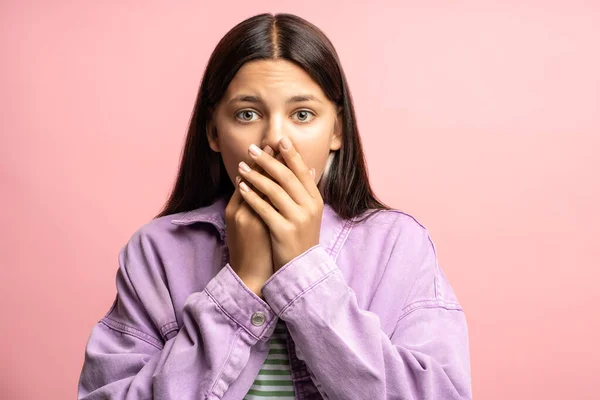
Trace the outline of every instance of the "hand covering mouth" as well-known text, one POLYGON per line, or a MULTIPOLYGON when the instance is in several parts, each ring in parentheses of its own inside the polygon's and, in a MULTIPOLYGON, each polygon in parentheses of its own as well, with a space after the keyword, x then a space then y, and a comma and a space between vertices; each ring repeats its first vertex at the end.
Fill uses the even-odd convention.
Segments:
POLYGON ((287 166, 287 165, 282 155, 280 154, 282 153, 277 153, 274 157, 276 160, 282 163, 287 166))

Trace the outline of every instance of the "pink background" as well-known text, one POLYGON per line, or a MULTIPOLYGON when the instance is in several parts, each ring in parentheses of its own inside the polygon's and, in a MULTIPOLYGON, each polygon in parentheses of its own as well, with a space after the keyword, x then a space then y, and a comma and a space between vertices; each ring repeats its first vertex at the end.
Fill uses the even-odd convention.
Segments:
POLYGON ((600 164, 597 153, 600 148, 600 3, 573 1, 447 1, 331 2, 309 1, 218 2, 210 6, 195 2, 63 2, 3 1, 0 6, 0 143, 2 210, 0 302, 2 308, 0 398, 74 399, 88 334, 114 300, 118 251, 133 232, 157 213, 173 183, 190 113, 204 67, 217 41, 236 23, 259 12, 292 12, 320 26, 337 47, 353 94, 374 188, 384 201, 417 217, 431 232, 438 249, 441 264, 466 310, 470 331, 473 389, 475 399, 592 399, 600 370, 599 313, 600 164))

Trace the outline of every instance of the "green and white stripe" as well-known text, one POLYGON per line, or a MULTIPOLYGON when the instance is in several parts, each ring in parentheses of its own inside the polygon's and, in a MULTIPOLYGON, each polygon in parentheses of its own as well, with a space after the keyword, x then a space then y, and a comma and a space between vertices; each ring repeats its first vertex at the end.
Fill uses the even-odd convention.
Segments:
POLYGON ((289 356, 287 348, 287 328, 284 321, 279 318, 274 332, 269 341, 269 352, 262 367, 261 368, 258 375, 244 400, 271 399, 284 399, 288 400, 295 399, 294 390, 290 371, 289 356))

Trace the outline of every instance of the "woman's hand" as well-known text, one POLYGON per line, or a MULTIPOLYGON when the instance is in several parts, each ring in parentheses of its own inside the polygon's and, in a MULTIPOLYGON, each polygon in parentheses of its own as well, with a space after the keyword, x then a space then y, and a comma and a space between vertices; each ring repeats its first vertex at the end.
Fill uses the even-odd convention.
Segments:
POLYGON ((314 179, 314 169, 309 169, 289 139, 284 137, 279 144, 279 149, 287 166, 277 160, 254 145, 250 146, 249 151, 250 155, 258 166, 262 167, 270 178, 241 162, 239 168, 242 178, 252 184, 256 191, 240 182, 241 194, 245 200, 267 225, 270 233, 273 256, 274 272, 291 260, 315 245, 319 244, 321 221, 323 209, 323 200, 314 179), (269 201, 260 197, 265 194, 269 201))
MULTIPOLYGON (((225 210, 228 249, 230 254, 230 264, 232 268, 249 289, 262 298, 261 289, 266 280, 274 273, 272 257, 271 241, 267 226, 246 202, 240 194, 238 183, 236 188, 225 210)), ((269 146, 265 146, 265 154, 273 154, 273 150, 269 146)), ((236 180, 239 183, 240 177, 236 180)))

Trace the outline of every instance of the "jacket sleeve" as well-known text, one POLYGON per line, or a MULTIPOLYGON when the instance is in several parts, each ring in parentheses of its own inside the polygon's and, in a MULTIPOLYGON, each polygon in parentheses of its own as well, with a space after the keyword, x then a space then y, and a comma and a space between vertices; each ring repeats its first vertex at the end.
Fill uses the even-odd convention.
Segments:
POLYGON ((295 343, 298 358, 304 360, 316 386, 325 399, 356 399, 451 400, 472 399, 467 326, 465 316, 448 282, 438 265, 434 246, 426 230, 419 226, 410 229, 396 239, 383 275, 390 308, 398 308, 389 314, 398 316, 392 333, 388 335, 382 330, 379 315, 358 307, 355 293, 347 284, 341 271, 327 251, 320 244, 313 247, 286 264, 267 281, 262 289, 265 300, 286 324, 295 343), (399 280, 408 278, 394 271, 403 269, 408 263, 411 283, 405 293, 394 292, 399 280))
POLYGON ((249 358, 250 348, 276 323, 276 316, 267 304, 247 288, 227 263, 202 291, 192 293, 186 298, 182 311, 182 323, 178 330, 176 321, 157 326, 154 311, 170 309, 174 315, 167 288, 156 269, 157 257, 152 241, 142 235, 135 235, 121 251, 116 277, 117 295, 111 309, 92 329, 85 350, 85 357, 78 384, 78 399, 154 399, 175 400, 220 398, 242 370, 249 358), (251 315, 261 310, 266 315, 266 322, 259 327, 251 324, 251 315))

